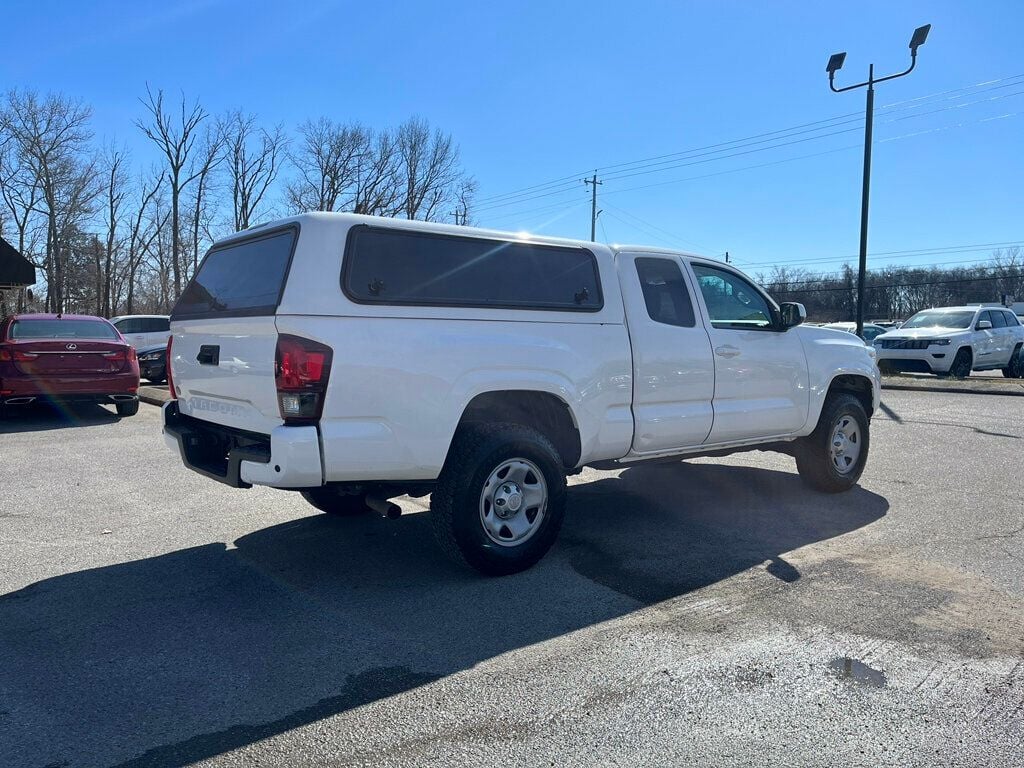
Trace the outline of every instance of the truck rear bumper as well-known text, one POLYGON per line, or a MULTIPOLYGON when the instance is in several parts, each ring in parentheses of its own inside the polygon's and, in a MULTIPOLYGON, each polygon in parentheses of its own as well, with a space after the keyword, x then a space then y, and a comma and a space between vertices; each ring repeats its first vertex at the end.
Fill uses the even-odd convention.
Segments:
POLYGON ((232 429, 181 414, 174 400, 163 405, 163 433, 168 447, 178 452, 185 466, 209 478, 233 487, 248 488, 255 484, 281 488, 319 487, 323 482, 319 435, 315 426, 278 426, 268 435, 259 435, 232 429))

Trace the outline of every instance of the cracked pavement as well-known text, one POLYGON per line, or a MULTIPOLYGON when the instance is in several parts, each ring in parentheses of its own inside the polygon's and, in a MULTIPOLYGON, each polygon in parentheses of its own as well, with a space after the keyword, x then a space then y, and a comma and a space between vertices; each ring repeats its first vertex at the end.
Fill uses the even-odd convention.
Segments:
POLYGON ((870 463, 858 489, 830 497, 804 489, 789 457, 763 452, 572 477, 569 508, 560 543, 536 569, 505 579, 483 579, 443 561, 430 536, 422 500, 402 500, 402 519, 330 520, 285 491, 229 489, 188 472, 163 446, 156 407, 120 421, 102 407, 76 409, 74 426, 42 409, 0 425, 6 479, 0 498, 0 765, 8 767, 423 765, 930 765, 1024 765, 1024 519, 1021 478, 1024 398, 885 391, 888 415, 875 415, 870 463))

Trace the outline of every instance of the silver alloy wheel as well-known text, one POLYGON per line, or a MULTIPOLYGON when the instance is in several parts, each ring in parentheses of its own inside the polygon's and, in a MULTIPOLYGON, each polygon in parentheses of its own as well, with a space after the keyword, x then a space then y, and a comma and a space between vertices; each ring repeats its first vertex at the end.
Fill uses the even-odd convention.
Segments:
POLYGON ((525 542, 540 528, 546 511, 548 492, 544 475, 536 465, 527 459, 517 457, 503 462, 490 474, 481 492, 479 507, 481 523, 486 534, 494 542, 502 546, 516 546, 525 542))
POLYGON ((847 474, 855 468, 861 451, 861 433, 859 424, 853 417, 843 414, 835 423, 829 445, 830 455, 833 466, 841 474, 847 474))

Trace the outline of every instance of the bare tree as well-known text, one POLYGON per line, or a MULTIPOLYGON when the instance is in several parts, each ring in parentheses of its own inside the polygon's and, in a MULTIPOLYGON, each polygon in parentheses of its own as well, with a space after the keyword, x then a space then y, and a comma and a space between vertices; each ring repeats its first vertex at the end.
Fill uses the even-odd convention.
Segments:
POLYGON ((470 224, 470 217, 473 200, 478 188, 478 183, 473 177, 463 177, 457 184, 455 190, 455 209, 456 223, 460 224, 464 226, 470 224))
POLYGON ((400 160, 397 148, 397 140, 394 132, 385 130, 367 136, 366 146, 357 163, 357 175, 355 192, 351 207, 354 212, 369 215, 392 216, 397 215, 401 209, 403 187, 400 172, 400 160))
MULTIPOLYGON (((0 197, 4 203, 0 213, 0 235, 4 235, 13 240, 18 251, 36 266, 40 266, 35 260, 39 228, 37 224, 38 212, 36 207, 40 197, 40 188, 38 179, 24 163, 19 162, 16 142, 6 130, 4 116, 0 113, 0 197), (12 238, 10 231, 13 227, 14 234, 12 238), (10 221, 14 227, 7 226, 10 221)), ((16 291, 15 307, 19 313, 26 309, 26 290, 22 288, 16 291)), ((6 296, 4 306, 0 308, 0 315, 6 314, 6 296)))
POLYGON ((198 129, 208 116, 197 100, 188 106, 183 94, 181 98, 180 114, 174 115, 164 105, 163 91, 158 89, 155 95, 147 84, 147 98, 140 100, 149 114, 148 122, 137 120, 136 125, 163 153, 167 161, 170 197, 171 245, 171 271, 173 275, 173 298, 179 296, 182 289, 182 258, 180 222, 180 200, 183 190, 204 172, 210 172, 207 164, 200 163, 197 168, 188 166, 196 142, 200 136, 198 129))
POLYGON ((46 219, 46 241, 44 262, 47 278, 47 304, 52 311, 64 311, 65 269, 70 254, 71 240, 79 224, 90 215, 92 205, 98 192, 95 161, 87 153, 92 134, 88 127, 91 111, 88 107, 59 95, 52 94, 41 99, 36 93, 11 91, 8 95, 5 113, 5 125, 21 161, 35 178, 39 188, 39 202, 46 219))
POLYGON ((254 218, 269 189, 278 176, 288 142, 282 126, 278 125, 269 130, 258 126, 256 115, 243 113, 240 109, 228 114, 222 123, 224 161, 232 186, 233 215, 235 232, 247 229, 254 218))
POLYGON ((127 151, 112 146, 107 149, 103 162, 104 177, 105 245, 102 263, 96 262, 96 278, 97 282, 96 299, 96 314, 111 317, 113 310, 112 301, 116 252, 119 248, 118 238, 122 214, 122 208, 127 192, 127 151))
POLYGON ((296 213, 310 210, 325 211, 345 210, 359 174, 361 161, 367 155, 369 140, 368 132, 358 124, 341 125, 324 117, 314 122, 308 120, 298 127, 299 139, 289 157, 298 172, 298 177, 289 183, 286 190, 286 200, 290 209, 296 213))
POLYGON ((222 161, 221 153, 224 142, 224 133, 218 128, 213 130, 207 129, 199 152, 193 167, 192 179, 196 181, 191 202, 191 215, 190 226, 192 259, 189 274, 194 274, 198 267, 199 256, 202 241, 201 234, 208 222, 210 192, 213 182, 213 172, 222 161))
POLYGON ((397 130, 397 145, 405 188, 402 211, 408 219, 434 220, 444 215, 443 204, 451 201, 462 174, 459 162, 459 152, 450 135, 437 130, 431 131, 429 124, 425 119, 414 117, 402 124, 397 130))
POLYGON ((166 225, 169 212, 165 213, 162 219, 153 209, 157 207, 164 180, 162 173, 154 173, 150 179, 142 178, 138 184, 138 193, 134 211, 129 224, 126 259, 127 263, 127 281, 126 312, 131 315, 135 309, 135 291, 137 284, 139 271, 143 263, 159 233, 166 225))

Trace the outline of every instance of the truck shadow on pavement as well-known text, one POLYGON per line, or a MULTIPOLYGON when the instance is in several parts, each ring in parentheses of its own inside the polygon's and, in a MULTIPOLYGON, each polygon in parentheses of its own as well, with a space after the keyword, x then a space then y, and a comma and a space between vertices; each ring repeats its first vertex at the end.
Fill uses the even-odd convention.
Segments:
POLYGON ((3 414, 0 414, 0 434, 8 434, 43 431, 110 424, 119 421, 121 417, 115 413, 112 406, 105 407, 94 403, 63 403, 57 404, 34 403, 23 406, 8 406, 3 414))
POLYGON ((786 583, 801 577, 782 553, 861 528, 886 515, 886 499, 860 488, 834 497, 806 491, 795 474, 747 467, 681 464, 629 470, 572 488, 560 545, 532 571, 501 579, 485 579, 447 564, 433 543, 426 514, 408 514, 396 521, 310 516, 245 535, 231 548, 218 543, 44 580, 0 598, 0 764, 7 766, 186 766, 469 669, 482 661, 633 612, 644 605, 677 598, 768 562, 768 572, 786 583))

